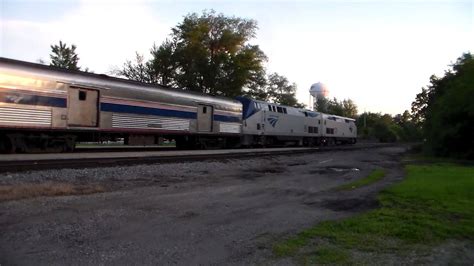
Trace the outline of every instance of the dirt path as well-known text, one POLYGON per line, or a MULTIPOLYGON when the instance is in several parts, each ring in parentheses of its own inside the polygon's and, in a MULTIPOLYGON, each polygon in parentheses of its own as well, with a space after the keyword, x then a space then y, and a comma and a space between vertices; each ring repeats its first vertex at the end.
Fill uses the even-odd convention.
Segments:
POLYGON ((386 147, 377 149, 318 153, 307 155, 284 156, 246 160, 232 160, 225 163, 207 162, 153 166, 133 166, 116 169, 98 169, 85 173, 80 170, 58 170, 53 173, 40 172, 0 178, 11 180, 21 179, 25 182, 35 182, 38 175, 48 180, 66 179, 72 182, 99 182, 116 191, 90 195, 41 198, 0 203, 0 265, 21 264, 194 264, 244 264, 267 263, 272 261, 271 246, 274 240, 287 234, 296 232, 319 221, 342 218, 375 206, 374 196, 381 188, 401 179, 403 175, 399 161, 400 156, 404 151, 404 147, 386 147), (385 168, 388 174, 383 180, 373 185, 352 191, 334 191, 335 187, 365 176, 376 168, 385 168))

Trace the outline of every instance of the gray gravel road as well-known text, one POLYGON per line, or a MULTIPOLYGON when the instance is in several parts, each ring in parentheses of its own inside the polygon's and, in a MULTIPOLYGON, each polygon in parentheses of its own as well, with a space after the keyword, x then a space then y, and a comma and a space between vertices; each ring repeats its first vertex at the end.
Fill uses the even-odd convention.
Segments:
POLYGON ((320 221, 345 217, 375 206, 374 194, 382 188, 401 179, 403 175, 399 161, 400 156, 404 151, 404 147, 385 147, 374 149, 347 151, 338 151, 289 156, 281 156, 220 162, 199 162, 89 169, 68 169, 9 174, 0 175, 0 184, 10 184, 51 181, 78 183, 92 182, 106 185, 109 192, 90 195, 41 198, 0 203, 0 265, 126 264, 257 264, 290 263, 290 261, 273 261, 270 245, 277 239, 299 231, 320 221), (382 181, 370 186, 351 191, 334 191, 335 187, 365 176, 376 168, 386 168, 388 174, 382 181))

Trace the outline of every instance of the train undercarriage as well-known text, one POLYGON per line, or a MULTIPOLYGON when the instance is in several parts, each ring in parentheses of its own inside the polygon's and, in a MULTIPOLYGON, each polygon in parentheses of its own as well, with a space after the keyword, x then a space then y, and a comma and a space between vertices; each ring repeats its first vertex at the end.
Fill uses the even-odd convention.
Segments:
POLYGON ((343 144, 355 144, 357 139, 353 138, 342 139, 322 137, 314 137, 310 138, 273 136, 256 136, 252 135, 238 136, 194 135, 156 135, 152 134, 144 135, 139 134, 84 132, 44 132, 14 131, 8 132, 0 133, 0 153, 46 153, 73 152, 78 142, 102 142, 123 140, 123 145, 146 146, 160 145, 163 139, 174 140, 177 149, 216 149, 248 147, 280 147, 301 146, 306 147, 327 146, 331 146, 343 144))
POLYGON ((10 131, 0 133, 0 153, 48 153, 73 152, 77 143, 84 142, 95 142, 100 143, 121 141, 124 145, 137 146, 154 146, 162 144, 163 139, 174 140, 178 149, 205 149, 238 148, 240 145, 240 136, 234 136, 195 135, 166 135, 113 133, 67 132, 48 132, 10 131))

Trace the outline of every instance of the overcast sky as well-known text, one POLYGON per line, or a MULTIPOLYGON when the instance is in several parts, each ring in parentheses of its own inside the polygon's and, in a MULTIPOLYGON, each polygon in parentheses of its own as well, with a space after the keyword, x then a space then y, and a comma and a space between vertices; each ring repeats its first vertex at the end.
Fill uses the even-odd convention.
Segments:
POLYGON ((454 1, 297 1, 286 0, 240 1, 233 0, 199 1, 162 0, 150 1, 121 1, 15 0, 0 0, 0 56, 34 62, 40 58, 49 61, 50 45, 61 40, 69 44, 75 44, 80 58, 80 66, 87 67, 96 73, 109 73, 114 67, 121 66, 125 60, 133 58, 136 51, 147 56, 153 43, 160 44, 170 33, 170 29, 182 20, 185 14, 211 9, 226 15, 254 19, 258 22, 259 29, 256 38, 250 42, 259 45, 269 58, 266 67, 269 72, 277 72, 298 85, 297 97, 302 102, 308 105, 310 84, 324 82, 330 90, 330 97, 353 99, 359 107, 359 112, 368 111, 396 114, 408 109, 415 96, 428 82, 431 74, 442 75, 443 71, 464 52, 474 52, 474 0, 454 1))

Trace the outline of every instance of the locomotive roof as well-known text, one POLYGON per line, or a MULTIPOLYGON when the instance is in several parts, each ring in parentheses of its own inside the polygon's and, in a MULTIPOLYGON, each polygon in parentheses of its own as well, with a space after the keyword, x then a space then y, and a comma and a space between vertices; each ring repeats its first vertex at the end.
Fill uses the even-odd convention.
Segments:
MULTIPOLYGON (((277 104, 279 103, 274 103, 266 102, 261 100, 249 99, 249 100, 260 103, 271 105, 279 106, 288 108, 292 108, 298 110, 302 112, 314 113, 315 114, 320 114, 324 117, 333 117, 346 120, 355 121, 357 121, 356 120, 352 118, 335 115, 331 114, 323 113, 318 111, 314 111, 302 108, 293 107, 285 105, 277 104)), ((245 98, 244 96, 243 98, 245 98)))
POLYGON ((115 77, 104 74, 99 74, 77 70, 66 69, 58 67, 29 62, 2 57, 0 57, 0 63, 13 64, 19 66, 28 67, 37 69, 41 70, 57 72, 67 74, 79 75, 84 76, 88 76, 92 78, 99 79, 106 81, 119 82, 121 83, 150 88, 156 88, 173 92, 179 92, 198 96, 211 97, 219 99, 228 101, 237 102, 236 100, 222 96, 215 95, 199 92, 181 89, 163 85, 159 84, 153 84, 141 82, 123 78, 115 77))

